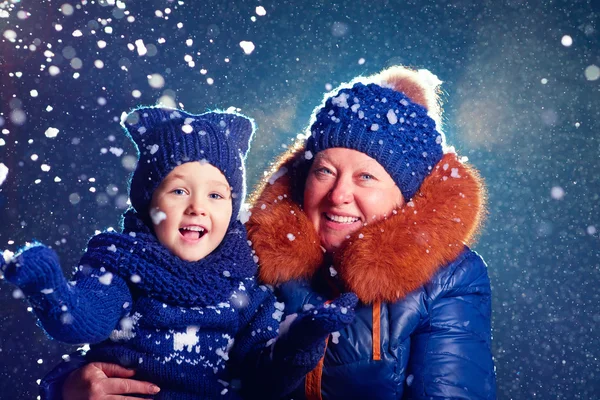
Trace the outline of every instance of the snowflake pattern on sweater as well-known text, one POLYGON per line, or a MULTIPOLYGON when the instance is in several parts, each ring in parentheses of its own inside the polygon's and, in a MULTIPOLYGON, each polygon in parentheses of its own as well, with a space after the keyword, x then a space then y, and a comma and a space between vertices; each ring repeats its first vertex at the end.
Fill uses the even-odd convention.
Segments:
POLYGON ((65 280, 56 252, 40 244, 25 248, 2 268, 7 280, 19 286, 27 296, 42 326, 51 337, 67 343, 92 343, 85 359, 89 361, 105 361, 136 369, 136 379, 152 381, 162 388, 157 398, 182 399, 205 398, 239 398, 235 385, 237 375, 247 356, 259 353, 274 342, 277 336, 283 305, 277 302, 270 288, 256 282, 256 266, 242 224, 232 228, 218 249, 200 262, 188 263, 169 253, 151 233, 134 224, 135 229, 127 229, 127 215, 124 233, 107 232, 92 238, 72 281, 65 280))
POLYGON ((135 301, 130 313, 121 320, 117 329, 113 330, 109 340, 92 347, 87 355, 88 359, 115 363, 138 370, 136 378, 154 382, 164 390, 169 388, 193 393, 199 397, 211 397, 232 393, 229 387, 232 376, 226 368, 231 353, 242 347, 251 347, 268 345, 270 339, 277 335, 280 316, 276 308, 272 293, 267 287, 257 285, 253 277, 240 284, 241 290, 233 295, 231 301, 220 303, 214 306, 188 308, 168 305, 155 299, 144 297, 135 301), (254 320, 246 323, 244 314, 253 314, 254 320), (245 324, 246 332, 236 337, 245 324))

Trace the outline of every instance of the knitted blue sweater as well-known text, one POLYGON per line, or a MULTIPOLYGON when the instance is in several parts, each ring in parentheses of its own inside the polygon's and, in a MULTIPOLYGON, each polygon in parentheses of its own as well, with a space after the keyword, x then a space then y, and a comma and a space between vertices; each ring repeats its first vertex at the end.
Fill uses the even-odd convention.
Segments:
POLYGON ((62 273, 56 254, 46 246, 36 245, 25 249, 4 267, 5 277, 23 290, 47 333, 55 339, 69 343, 93 343, 86 356, 87 361, 106 361, 137 369, 136 378, 150 381, 162 387, 158 398, 180 399, 199 398, 236 398, 238 394, 231 384, 233 375, 240 375, 239 370, 249 357, 259 357, 277 336, 283 305, 276 301, 270 289, 257 284, 255 276, 257 267, 248 244, 244 227, 238 222, 233 224, 221 245, 203 260, 193 263, 183 261, 166 250, 132 212, 125 219, 124 233, 103 233, 91 239, 72 282, 67 282, 62 273), (235 362, 236 368, 224 368, 228 362, 235 362))

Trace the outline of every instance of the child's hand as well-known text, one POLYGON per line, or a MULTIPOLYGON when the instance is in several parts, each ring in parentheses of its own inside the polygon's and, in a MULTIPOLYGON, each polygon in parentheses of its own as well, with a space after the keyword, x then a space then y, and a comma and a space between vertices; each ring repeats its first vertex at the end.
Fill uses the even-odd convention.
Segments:
POLYGON ((291 323, 287 332, 281 332, 276 344, 275 352, 285 354, 285 358, 295 363, 306 364, 315 364, 323 355, 325 348, 325 341, 329 335, 342 329, 351 323, 355 315, 354 308, 359 300, 354 293, 345 293, 333 302, 306 311, 298 315, 296 319, 291 323))
POLYGON ((54 251, 42 245, 37 244, 28 247, 21 252, 13 256, 11 260, 7 262, 2 256, 2 270, 6 280, 18 286, 25 291, 36 291, 46 289, 53 289, 63 277, 58 257, 54 251))

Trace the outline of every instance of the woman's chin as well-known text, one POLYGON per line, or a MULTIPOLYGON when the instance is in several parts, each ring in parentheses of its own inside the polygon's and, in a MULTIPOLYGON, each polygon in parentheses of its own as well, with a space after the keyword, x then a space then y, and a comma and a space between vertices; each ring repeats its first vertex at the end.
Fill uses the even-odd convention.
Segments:
POLYGON ((337 250, 343 246, 344 242, 346 242, 350 236, 362 228, 363 224, 359 222, 345 227, 345 229, 341 229, 340 224, 336 227, 338 229, 331 229, 328 225, 322 226, 321 234, 319 235, 321 240, 321 246, 326 249, 327 252, 333 253, 337 250))
POLYGON ((337 237, 330 235, 321 236, 321 246, 329 253, 334 253, 342 246, 349 234, 342 237, 337 237))

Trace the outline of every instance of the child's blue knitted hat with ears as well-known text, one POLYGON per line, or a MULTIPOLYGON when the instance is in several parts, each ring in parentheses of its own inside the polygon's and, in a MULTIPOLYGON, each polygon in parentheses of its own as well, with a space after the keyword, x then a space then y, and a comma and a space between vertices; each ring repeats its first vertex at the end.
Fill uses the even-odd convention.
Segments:
POLYGON ((154 192, 166 176, 175 168, 184 163, 196 161, 206 161, 221 171, 231 187, 233 204, 232 222, 236 219, 246 192, 244 163, 255 129, 253 120, 240 114, 224 112, 210 112, 198 115, 188 113, 182 110, 154 107, 141 107, 123 117, 121 124, 138 149, 138 163, 130 183, 130 201, 135 210, 143 217, 149 216, 149 206, 154 192))
POLYGON ((407 201, 415 195, 422 183, 442 157, 444 137, 436 128, 436 124, 423 106, 414 102, 405 94, 399 91, 373 83, 366 84, 359 82, 350 87, 341 89, 333 96, 328 97, 321 108, 316 110, 315 121, 310 130, 311 134, 306 144, 306 149, 314 155, 321 151, 336 147, 353 149, 362 152, 379 162, 391 176, 407 201))

